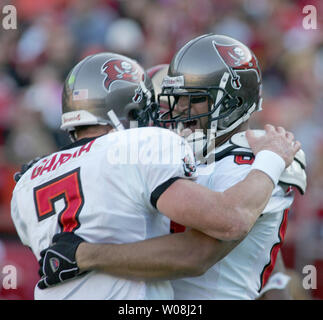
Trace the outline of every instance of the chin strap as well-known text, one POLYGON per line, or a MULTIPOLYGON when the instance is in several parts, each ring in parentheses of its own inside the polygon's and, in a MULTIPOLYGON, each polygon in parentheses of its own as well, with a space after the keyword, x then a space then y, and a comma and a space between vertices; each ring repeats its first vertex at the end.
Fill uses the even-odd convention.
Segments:
POLYGON ((110 119, 111 122, 114 128, 118 131, 126 130, 125 129, 124 127, 118 118, 113 110, 110 110, 107 114, 110 119))
POLYGON ((68 133, 70 140, 74 143, 77 139, 77 135, 75 131, 73 130, 74 131, 69 131, 68 133))

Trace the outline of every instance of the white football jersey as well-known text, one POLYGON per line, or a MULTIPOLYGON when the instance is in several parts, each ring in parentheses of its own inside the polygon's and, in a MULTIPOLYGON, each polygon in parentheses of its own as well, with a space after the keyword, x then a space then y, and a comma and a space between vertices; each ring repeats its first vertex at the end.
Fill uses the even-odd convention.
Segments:
MULTIPOLYGON (((162 216, 152 204, 151 197, 154 190, 163 183, 174 177, 194 178, 194 158, 191 149, 183 139, 166 129, 154 128, 137 128, 113 133, 96 138, 87 138, 76 142, 67 147, 40 160, 24 174, 15 187, 12 200, 12 217, 21 241, 31 248, 37 259, 40 259, 40 252, 49 246, 54 235, 62 231, 72 231, 91 243, 130 243, 170 233, 162 221, 162 216)), ((35 289, 35 299, 173 299, 173 291, 169 281, 137 282, 119 278, 93 271, 83 276, 45 290, 35 289)))
MULTIPOLYGON (((275 263, 276 257, 281 245, 286 231, 288 210, 293 201, 293 191, 285 192, 281 186, 276 186, 268 203, 263 212, 245 239, 225 257, 208 270, 205 274, 199 277, 183 279, 172 281, 175 294, 175 299, 210 299, 229 300, 256 299, 270 275, 275 263)), ((197 167, 198 175, 197 182, 213 190, 221 192, 229 188, 245 178, 250 170, 253 158, 249 156, 237 155, 230 155, 209 165, 201 165, 197 167)), ((222 147, 225 148, 227 144, 222 147)))

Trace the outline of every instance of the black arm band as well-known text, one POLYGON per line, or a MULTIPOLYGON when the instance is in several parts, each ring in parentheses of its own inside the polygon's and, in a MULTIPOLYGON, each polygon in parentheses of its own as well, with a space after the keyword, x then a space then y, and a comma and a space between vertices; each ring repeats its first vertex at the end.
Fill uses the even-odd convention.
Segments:
POLYGON ((156 205, 159 198, 166 189, 179 179, 181 178, 179 177, 173 177, 163 183, 154 189, 154 190, 151 194, 150 201, 153 207, 154 207, 157 209, 156 205))

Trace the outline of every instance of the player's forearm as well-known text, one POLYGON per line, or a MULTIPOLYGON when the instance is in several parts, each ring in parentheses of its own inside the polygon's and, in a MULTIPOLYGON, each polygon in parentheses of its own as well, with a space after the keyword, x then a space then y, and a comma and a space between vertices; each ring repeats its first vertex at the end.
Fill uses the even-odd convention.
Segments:
POLYGON ((160 197, 157 204, 158 209, 174 221, 181 224, 198 230, 214 238, 228 241, 241 239, 246 235, 261 212, 269 199, 274 186, 272 182, 264 173, 253 170, 246 179, 224 192, 214 192, 207 188, 189 181, 181 179, 173 183, 160 197))
POLYGON ((169 252, 164 246, 157 248, 154 245, 154 251, 150 250, 151 246, 149 240, 148 243, 142 242, 138 243, 120 244, 95 244, 83 243, 80 245, 76 256, 78 265, 81 270, 95 270, 119 277, 134 280, 172 279, 187 276, 194 276, 187 269, 179 266, 183 260, 179 256, 173 260, 169 258, 176 249, 173 244, 163 243, 168 246, 169 252))
POLYGON ((252 164, 251 171, 247 177, 242 181, 224 192, 225 198, 228 202, 231 199, 233 207, 236 213, 235 218, 239 227, 237 236, 241 237, 247 234, 254 224, 259 216, 261 214, 269 200, 273 190, 286 166, 286 162, 279 156, 277 154, 267 150, 264 150, 257 154, 254 163, 252 164))
POLYGON ((238 239, 245 236, 250 230, 264 209, 270 198, 274 187, 272 180, 264 173, 258 170, 252 170, 245 179, 227 190, 223 193, 223 197, 227 210, 231 206, 234 213, 233 219, 236 225, 229 238, 231 241, 232 237, 238 239))
POLYGON ((272 180, 264 173, 258 170, 252 170, 244 180, 223 192, 216 192, 212 197, 213 202, 207 203, 206 198, 204 204, 201 204, 201 210, 206 211, 208 206, 213 215, 206 226, 204 226, 199 230, 215 238, 227 241, 241 240, 246 236, 264 209, 270 198, 274 187, 272 180))
POLYGON ((179 233, 128 244, 96 244, 82 243, 79 247, 76 254, 77 264, 81 270, 93 270, 93 269, 119 277, 138 280, 150 280, 173 279, 187 277, 198 276, 202 274, 215 263, 221 259, 238 244, 235 242, 221 242, 195 230, 190 230, 184 233, 179 233))

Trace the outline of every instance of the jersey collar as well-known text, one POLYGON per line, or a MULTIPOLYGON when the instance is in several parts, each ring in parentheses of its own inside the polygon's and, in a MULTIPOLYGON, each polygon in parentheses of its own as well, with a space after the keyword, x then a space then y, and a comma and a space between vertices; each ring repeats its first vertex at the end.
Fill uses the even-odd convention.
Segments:
POLYGON ((61 151, 65 150, 70 149, 84 145, 93 140, 99 137, 90 137, 88 138, 84 138, 76 141, 61 148, 60 147, 60 151, 61 151))

